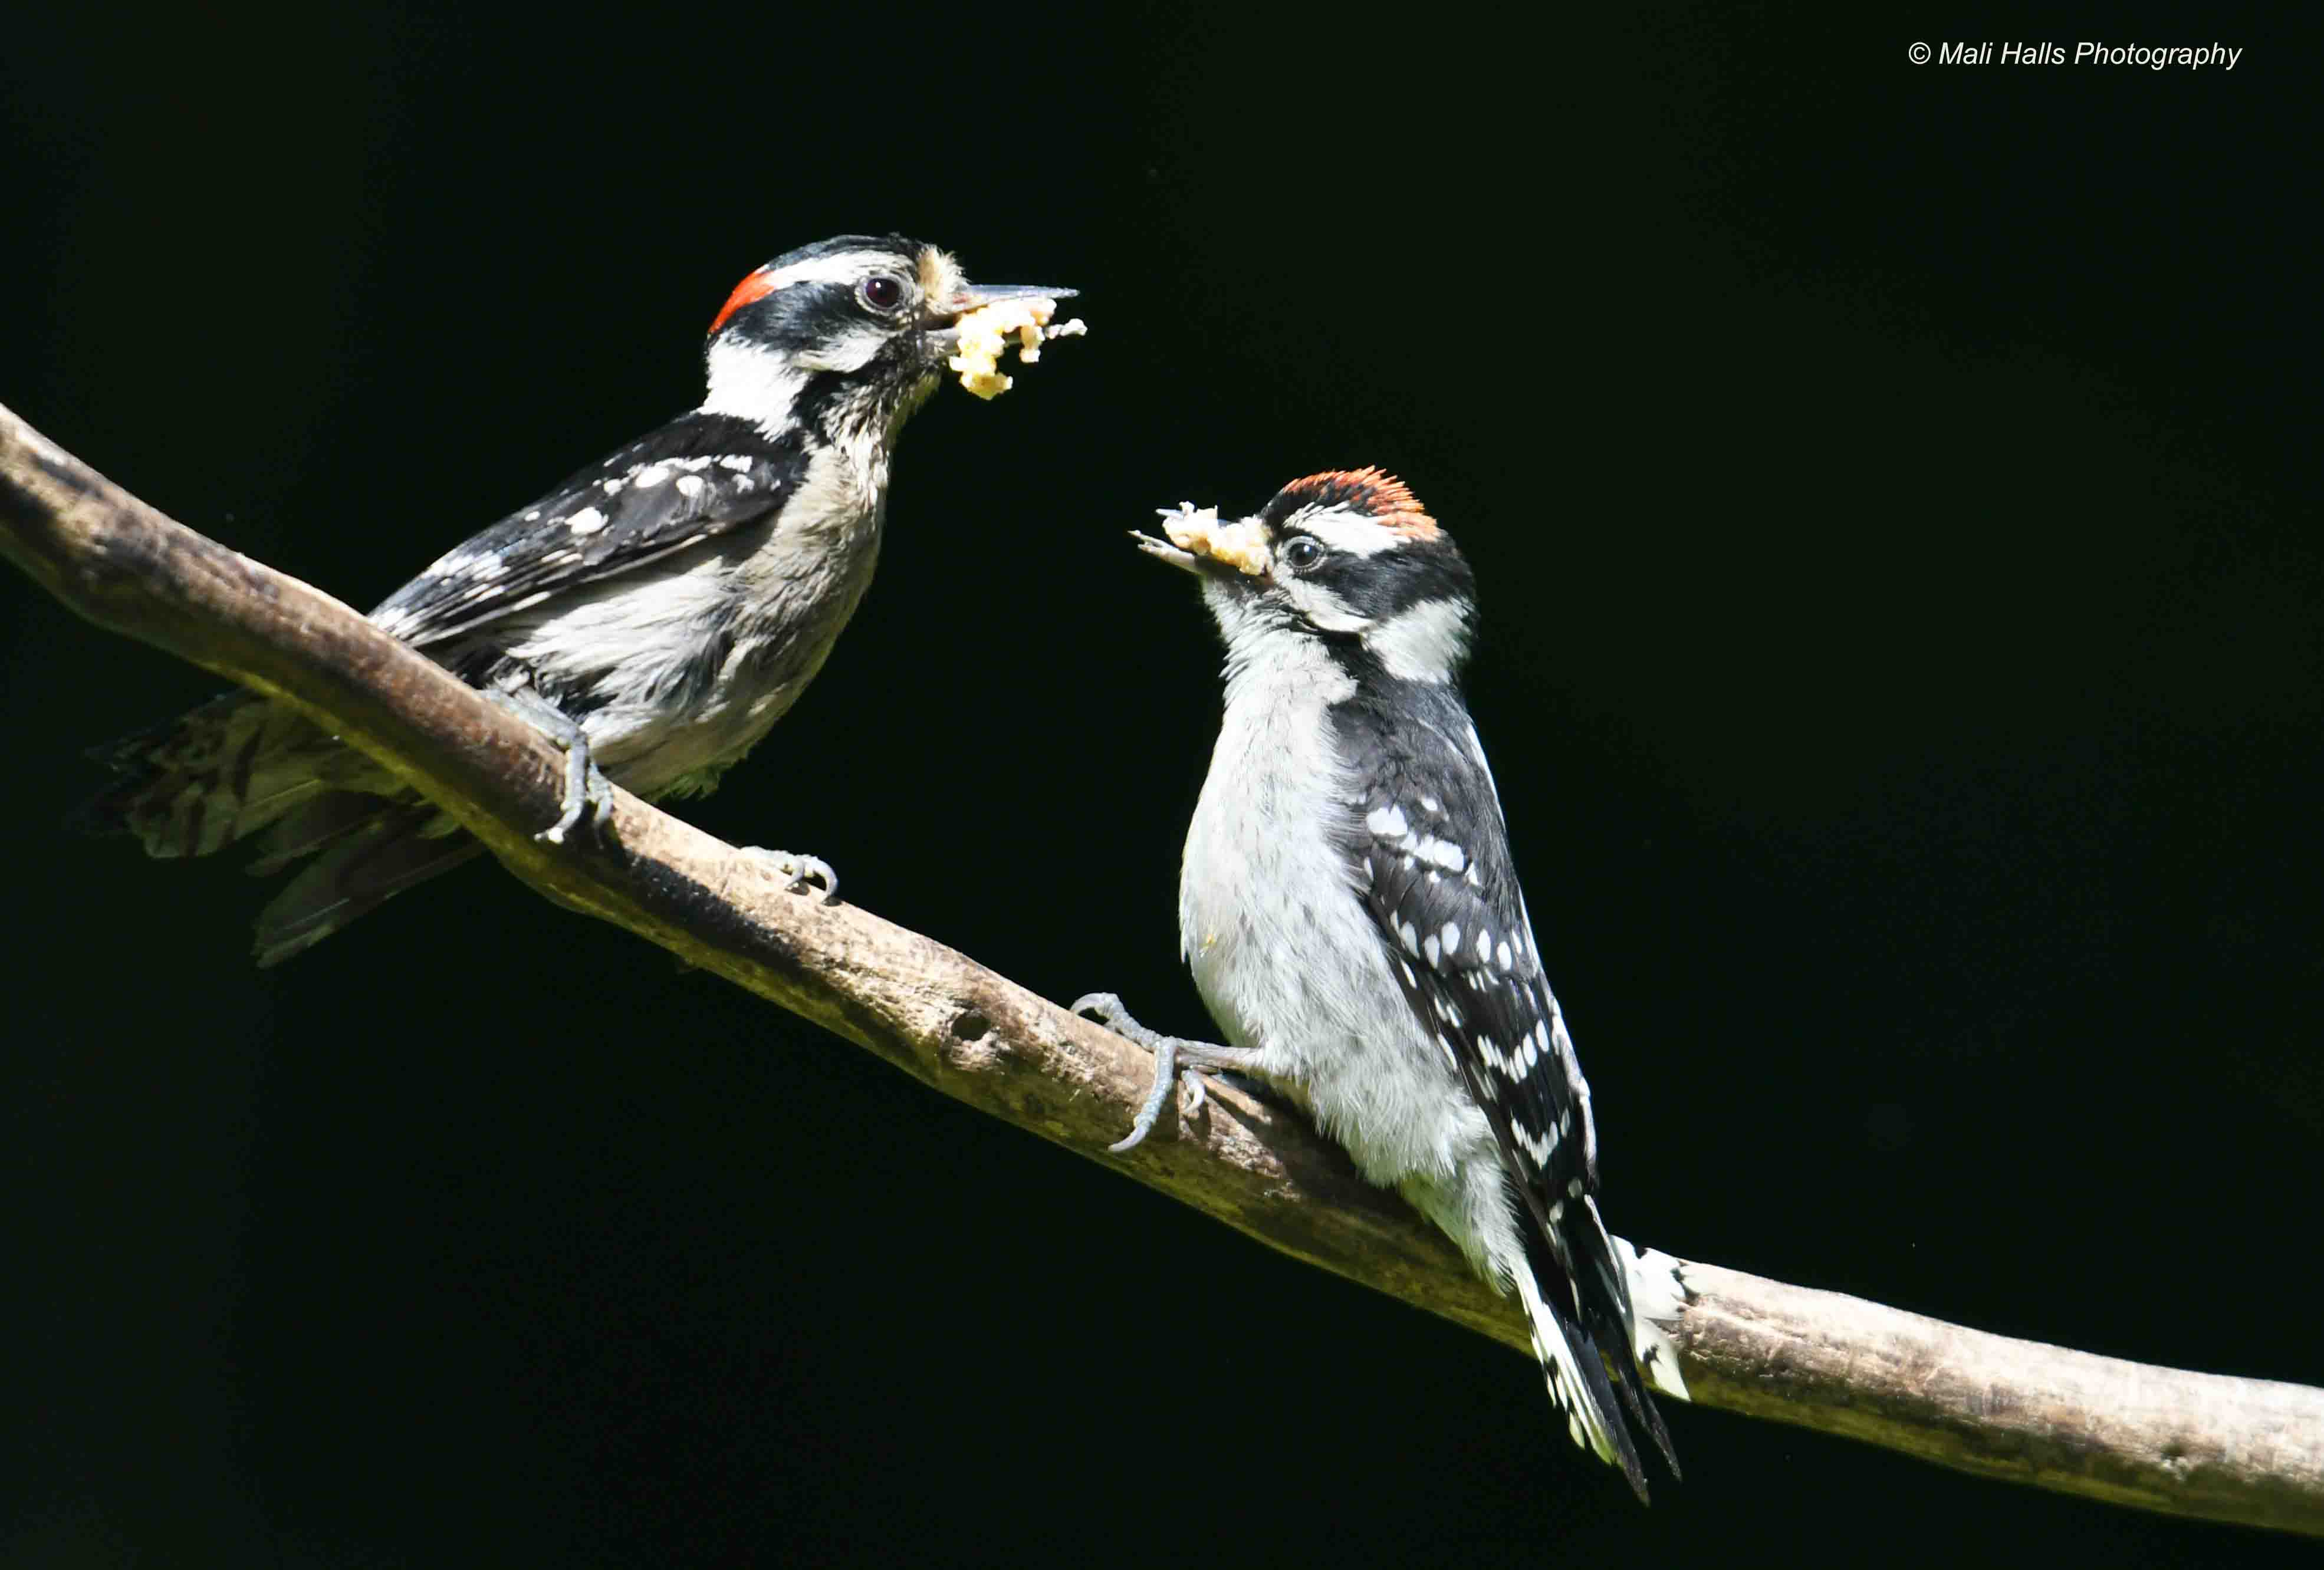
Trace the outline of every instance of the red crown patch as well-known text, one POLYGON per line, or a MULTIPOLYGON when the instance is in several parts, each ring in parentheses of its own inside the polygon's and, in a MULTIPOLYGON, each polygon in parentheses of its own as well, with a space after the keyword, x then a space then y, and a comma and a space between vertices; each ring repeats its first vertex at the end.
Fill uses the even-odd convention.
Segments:
POLYGON ((1327 472, 1296 480, 1285 487, 1281 495, 1300 506, 1344 507, 1358 510, 1393 531, 1416 539, 1434 537, 1441 530, 1406 483, 1375 466, 1358 470, 1327 472))

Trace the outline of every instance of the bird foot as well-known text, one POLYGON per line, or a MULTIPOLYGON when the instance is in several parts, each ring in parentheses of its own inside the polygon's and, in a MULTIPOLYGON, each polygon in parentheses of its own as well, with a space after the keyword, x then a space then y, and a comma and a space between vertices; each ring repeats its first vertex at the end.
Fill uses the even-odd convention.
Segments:
POLYGON ((1189 1092, 1184 1111, 1190 1114, 1204 1106, 1207 1093, 1205 1071, 1228 1071, 1250 1067, 1250 1054, 1231 1047, 1166 1035, 1140 1024, 1127 1010, 1116 994, 1098 992, 1084 995, 1071 1005, 1071 1012, 1096 1022, 1148 1050, 1156 1059, 1152 1085, 1128 1135, 1107 1147, 1111 1153, 1124 1153, 1141 1144, 1155 1125, 1176 1084, 1183 1078, 1189 1092))
POLYGON ((595 765, 583 727, 545 700, 529 684, 512 688, 486 690, 484 695, 495 704, 532 724, 567 754, 565 787, 560 815, 550 826, 532 836, 539 841, 562 845, 572 830, 588 817, 603 838, 610 838, 614 792, 612 784, 595 765))
POLYGON ((789 892, 804 894, 819 885, 823 894, 822 903, 827 905, 838 904, 838 880, 835 869, 819 857, 765 848, 742 847, 742 854, 761 862, 786 880, 789 892))

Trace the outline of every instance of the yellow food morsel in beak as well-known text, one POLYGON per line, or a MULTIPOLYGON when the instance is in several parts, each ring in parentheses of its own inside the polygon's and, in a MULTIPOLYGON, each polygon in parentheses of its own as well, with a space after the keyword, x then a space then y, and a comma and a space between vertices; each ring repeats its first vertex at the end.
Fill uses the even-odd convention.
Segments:
POLYGON ((1259 575, 1270 569, 1271 555, 1261 526, 1255 520, 1220 523, 1214 508, 1199 510, 1183 509, 1164 518, 1164 528, 1172 544, 1180 549, 1220 562, 1250 575, 1259 575))
POLYGON ((964 315, 956 325, 957 352, 947 361, 967 391, 990 400, 1013 385, 1012 378, 1000 372, 997 366, 1012 334, 1017 337, 1021 360, 1036 360, 1044 330, 1056 308, 1055 301, 1040 298, 1000 301, 964 315))

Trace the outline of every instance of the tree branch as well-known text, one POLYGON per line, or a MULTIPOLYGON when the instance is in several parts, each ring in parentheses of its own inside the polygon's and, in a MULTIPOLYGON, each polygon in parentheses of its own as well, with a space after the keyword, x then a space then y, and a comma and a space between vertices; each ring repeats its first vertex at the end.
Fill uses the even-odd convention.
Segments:
MULTIPOLYGON (((1523 1320, 1400 1200, 1361 1181, 1342 1152, 1298 1116, 1218 1087, 1202 1108, 1124 1159, 1105 1154, 1143 1097, 1152 1067, 1144 1051, 1048 1003, 943 945, 860 910, 788 894, 776 876, 727 845, 622 792, 612 813, 613 843, 585 833, 557 848, 530 837, 558 813, 564 759, 549 740, 345 605, 185 528, 115 487, 0 408, 0 550, 75 612, 298 707, 448 810, 516 876, 555 901, 623 927, 857 1043, 945 1094, 1116 1169, 1281 1251, 1525 1350, 1523 1320)), ((1857 1438, 1957 1469, 2153 1510, 2324 1536, 2324 1391, 2163 1369, 1976 1332, 1857 1299, 1647 1253, 1636 1258, 1633 1282, 1689 1397, 1696 1403, 1857 1438)))

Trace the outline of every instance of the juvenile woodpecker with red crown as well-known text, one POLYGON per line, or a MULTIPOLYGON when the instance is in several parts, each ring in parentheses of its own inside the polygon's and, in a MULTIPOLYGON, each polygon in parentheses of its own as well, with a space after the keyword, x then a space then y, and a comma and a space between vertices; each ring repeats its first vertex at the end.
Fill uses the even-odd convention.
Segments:
POLYGON ((1185 506, 1164 514, 1167 540, 1134 535, 1141 550, 1194 575, 1227 646, 1223 723, 1185 846, 1179 898, 1182 950, 1224 1044, 1166 1037, 1139 1025, 1112 994, 1091 994, 1074 1005, 1156 1052, 1154 1091, 1119 1152, 1146 1138, 1182 1069, 1239 1071, 1293 1096, 1375 1182, 1399 1189, 1526 1311, 1550 1394, 1577 1442, 1618 1468, 1644 1500, 1641 1438, 1677 1464, 1645 1384, 1680 1390, 1670 1346, 1636 1315, 1624 1258, 1602 1225, 1591 1096, 1542 963, 1483 748, 1457 684, 1477 616, 1473 577, 1463 555, 1404 484, 1371 469, 1302 478, 1239 522, 1185 506))
MULTIPOLYGON (((787 252, 745 277, 711 322, 704 401, 452 549, 372 611, 373 620, 541 727, 566 748, 569 765, 562 815, 541 837, 559 841, 603 800, 606 777, 649 799, 706 793, 781 717, 819 671, 871 582, 881 543, 890 457, 900 427, 952 369, 985 398, 1008 386, 992 363, 1008 334, 1030 360, 1043 338, 1080 330, 1048 319, 1066 289, 973 287, 946 252, 901 236, 844 235, 787 252)), ((257 835, 260 873, 307 862, 260 917, 255 951, 263 965, 300 951, 389 898, 476 855, 482 847, 392 775, 290 710, 239 691, 98 752, 123 776, 81 812, 83 827, 136 834, 154 857, 203 855, 257 835)), ((835 893, 835 875, 818 858, 772 851, 803 888, 810 879, 835 893)))

